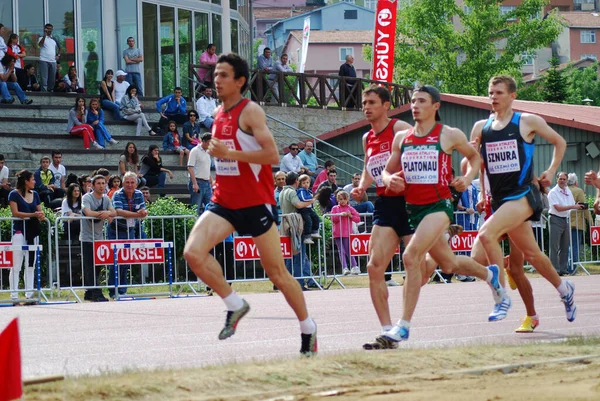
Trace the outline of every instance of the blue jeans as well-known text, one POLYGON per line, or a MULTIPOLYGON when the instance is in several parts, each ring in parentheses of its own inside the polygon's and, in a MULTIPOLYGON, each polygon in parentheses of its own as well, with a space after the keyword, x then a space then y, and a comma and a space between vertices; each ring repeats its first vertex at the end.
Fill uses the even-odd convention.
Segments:
POLYGON ((105 99, 101 101, 101 107, 106 110, 111 111, 113 114, 113 118, 117 121, 123 120, 122 119, 120 112, 120 108, 118 104, 114 102, 105 99))
MULTIPOLYGON (((307 277, 312 275, 311 268, 311 264, 308 257, 306 250, 306 245, 302 243, 301 246, 301 251, 290 259, 285 259, 285 264, 287 269, 293 277, 307 277)), ((302 286, 306 285, 305 284, 305 279, 297 279, 298 283, 302 286)))
POLYGON ((0 91, 2 98, 8 100, 13 99, 8 90, 14 90, 21 103, 26 100, 26 96, 24 92, 19 85, 15 82, 0 82, 0 91))
POLYGON ((150 187, 152 187, 156 186, 159 188, 165 188, 166 178, 167 177, 166 172, 162 171, 161 171, 159 175, 148 174, 144 175, 144 179, 146 180, 146 185, 150 187))
POLYGON ((199 187, 199 192, 193 192, 193 186, 191 181, 188 182, 188 189, 191 197, 190 202, 191 205, 196 205, 197 211, 197 215, 200 216, 204 210, 205 206, 209 203, 212 195, 212 191, 209 181, 202 180, 196 179, 199 187))
POLYGON ((372 202, 368 201, 367 201, 354 206, 355 210, 359 213, 373 213, 374 209, 374 206, 372 202))
MULTIPOLYGON (((118 227, 118 231, 114 229, 114 224, 109 225, 107 232, 109 239, 135 239, 135 228, 124 228, 118 227)), ((128 273, 131 265, 119 265, 118 285, 119 285, 118 291, 120 295, 126 294, 128 288, 120 286, 128 284, 128 273)), ((108 282, 109 288, 109 295, 114 297, 114 265, 110 265, 109 268, 108 282)))
POLYGON ((571 239, 572 255, 572 259, 569 264, 569 271, 572 272, 574 268, 573 264, 579 262, 580 245, 583 244, 584 238, 583 231, 575 228, 571 228, 571 239))
POLYGON ((126 79, 131 85, 135 85, 137 88, 137 96, 140 97, 144 97, 143 93, 141 75, 140 73, 132 72, 127 72, 126 79))
POLYGON ((204 121, 202 121, 202 124, 205 128, 210 130, 211 129, 214 122, 214 119, 211 117, 206 117, 204 121))
POLYGON ((110 134, 104 125, 104 124, 99 122, 97 125, 91 125, 94 129, 94 134, 96 138, 96 142, 103 147, 106 147, 106 142, 110 141, 112 138, 110 134))

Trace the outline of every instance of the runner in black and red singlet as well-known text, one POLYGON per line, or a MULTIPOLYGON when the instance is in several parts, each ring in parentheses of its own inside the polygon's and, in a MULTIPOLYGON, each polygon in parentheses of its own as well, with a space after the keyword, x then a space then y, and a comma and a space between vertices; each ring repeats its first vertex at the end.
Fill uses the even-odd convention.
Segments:
POLYGON ((281 251, 279 234, 275 224, 277 219, 271 164, 280 162, 275 140, 267 127, 265 113, 260 106, 241 96, 248 84, 249 74, 248 63, 236 54, 227 54, 219 57, 214 74, 215 86, 223 103, 216 113, 208 152, 214 157, 216 170, 215 186, 211 203, 196 223, 186 244, 184 255, 194 273, 223 299, 228 309, 225 325, 218 337, 222 340, 234 334, 238 323, 250 310, 248 303, 232 290, 224 278, 221 267, 210 253, 214 246, 236 231, 240 234, 252 236, 259 252, 262 266, 271 280, 281 291, 299 319, 302 339, 301 353, 309 356, 317 353, 316 325, 308 314, 303 294, 297 281, 290 275, 285 266, 281 251))
POLYGON ((383 173, 383 183, 393 192, 405 190, 406 207, 410 223, 416 232, 403 253, 403 260, 407 277, 404 287, 404 306, 403 317, 393 328, 383 335, 386 339, 396 342, 408 340, 411 320, 419 297, 422 280, 422 272, 420 267, 424 265, 425 257, 428 252, 445 273, 455 273, 477 277, 487 282, 492 288, 496 303, 506 297, 505 293, 498 280, 499 274, 498 267, 493 265, 486 268, 467 256, 457 256, 452 252, 444 234, 453 218, 453 209, 449 185, 453 186, 460 192, 465 190, 477 174, 482 160, 476 151, 468 142, 464 133, 458 129, 443 125, 439 122, 440 92, 432 86, 424 86, 412 92, 411 105, 415 126, 403 135, 397 135, 392 146, 392 154, 383 173), (451 152, 456 150, 468 159, 469 165, 466 175, 452 179, 451 167, 451 152))

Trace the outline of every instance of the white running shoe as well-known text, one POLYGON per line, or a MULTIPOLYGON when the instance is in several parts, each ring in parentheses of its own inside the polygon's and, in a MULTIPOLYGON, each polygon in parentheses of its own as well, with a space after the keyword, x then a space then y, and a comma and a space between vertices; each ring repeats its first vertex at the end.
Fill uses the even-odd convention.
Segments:
POLYGON ((118 141, 113 138, 112 137, 109 141, 109 142, 111 145, 115 145, 119 143, 119 141, 118 141))
POLYGON ((94 148, 104 150, 105 148, 99 144, 95 141, 91 143, 94 148))
POLYGON ((392 279, 386 281, 386 285, 389 287, 400 286, 400 284, 394 280, 392 279))
POLYGON ((353 267, 352 266, 350 273, 351 271, 351 274, 355 275, 359 275, 361 272, 360 268, 357 266, 353 267))
POLYGON ((346 276, 350 274, 351 273, 349 269, 348 268, 344 268, 342 272, 343 275, 346 276))

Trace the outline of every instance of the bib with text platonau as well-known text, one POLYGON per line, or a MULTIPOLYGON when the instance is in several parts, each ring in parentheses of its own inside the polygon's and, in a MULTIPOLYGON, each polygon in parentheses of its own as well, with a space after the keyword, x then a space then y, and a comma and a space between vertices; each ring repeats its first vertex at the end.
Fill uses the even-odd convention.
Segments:
MULTIPOLYGON (((239 176, 240 172, 238 162, 237 160, 224 159, 220 158, 214 158, 216 174, 218 175, 227 176, 239 176)), ((235 144, 234 140, 221 139, 221 142, 225 144, 230 150, 235 150, 235 144)))
POLYGON ((520 171, 520 165, 518 148, 518 144, 516 139, 512 140, 493 142, 489 142, 485 144, 486 148, 487 159, 486 161, 488 170, 490 174, 499 174, 520 171))
POLYGON ((385 168, 387 162, 391 154, 389 151, 386 151, 370 157, 367 163, 367 171, 371 176, 375 182, 377 187, 384 187, 382 179, 382 172, 385 168))
POLYGON ((435 146, 431 146, 432 149, 425 149, 430 146, 424 146, 422 150, 421 147, 411 148, 404 149, 401 159, 406 183, 411 184, 437 184, 439 181, 439 171, 438 167, 439 153, 435 146))

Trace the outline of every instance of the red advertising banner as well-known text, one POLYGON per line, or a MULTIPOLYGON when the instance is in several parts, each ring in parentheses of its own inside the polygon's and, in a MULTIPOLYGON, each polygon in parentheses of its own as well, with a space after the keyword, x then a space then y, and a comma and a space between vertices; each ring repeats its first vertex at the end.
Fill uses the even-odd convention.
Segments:
MULTIPOLYGON (((0 268, 12 268, 13 266, 13 252, 11 251, 0 251, 0 268)), ((0 246, 12 246, 12 242, 0 242, 0 246)))
POLYGON ((476 237, 479 231, 465 231, 459 235, 452 237, 450 244, 452 251, 456 252, 463 251, 471 251, 473 245, 476 237))
POLYGON ((94 241, 94 255, 95 265, 114 265, 114 252, 112 244, 123 243, 133 243, 143 245, 139 248, 126 248, 117 250, 117 265, 128 264, 141 264, 164 263, 164 248, 155 248, 153 244, 163 241, 161 239, 151 240, 116 240, 94 241), (142 246, 147 245, 147 247, 142 246))
MULTIPOLYGON (((234 258, 236 261, 255 260, 260 260, 260 255, 252 237, 237 236, 239 237, 234 237, 234 258)), ((281 248, 284 259, 288 259, 292 258, 291 238, 286 236, 280 238, 281 248)))
POLYGON ((372 79, 388 82, 392 82, 393 78, 394 60, 394 51, 396 35, 396 26, 397 4, 397 0, 379 0, 377 3, 377 10, 375 16, 375 23, 373 47, 373 70, 372 79))
MULTIPOLYGON (((368 250, 369 242, 372 234, 366 234, 350 234, 350 256, 368 256, 368 250)), ((395 253, 399 255, 399 247, 397 247, 395 253)))
POLYGON ((590 231, 591 245, 600 245, 600 226, 592 226, 591 228, 590 226, 590 231))

